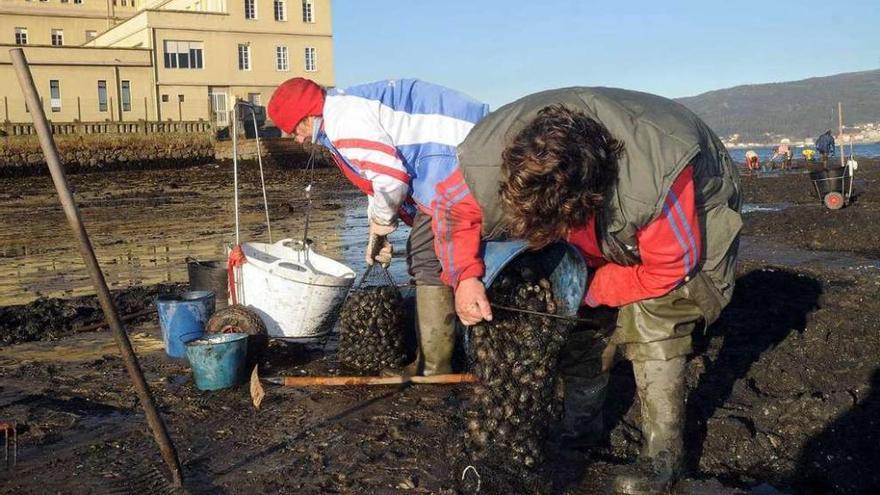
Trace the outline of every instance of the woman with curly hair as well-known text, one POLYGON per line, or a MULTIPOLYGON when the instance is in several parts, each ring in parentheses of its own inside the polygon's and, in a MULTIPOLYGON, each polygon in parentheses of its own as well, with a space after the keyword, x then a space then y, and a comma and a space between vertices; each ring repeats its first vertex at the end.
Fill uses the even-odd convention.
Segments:
MULTIPOLYGON (((625 467, 615 480, 615 492, 630 494, 656 493, 671 487, 683 469, 684 371, 685 357, 692 352, 691 333, 698 324, 712 324, 732 297, 735 263, 741 226, 739 182, 736 168, 719 139, 699 118, 678 103, 658 96, 620 89, 576 87, 542 92, 522 98, 495 111, 478 123, 458 147, 459 165, 468 194, 456 204, 469 208, 448 211, 452 233, 438 236, 438 254, 445 250, 444 241, 455 236, 457 224, 467 229, 478 223, 483 239, 510 237, 524 240, 534 249, 559 241, 575 245, 588 261, 592 275, 583 305, 618 308, 617 323, 605 356, 616 347, 632 362, 641 405, 643 444, 638 463, 625 467)), ((564 400, 563 438, 575 443, 592 440, 590 428, 600 424, 608 366, 597 376, 584 366, 563 368, 564 400)), ((456 311, 466 325, 492 318, 481 280, 483 264, 477 249, 464 254, 459 248, 451 272, 470 274, 454 282, 456 311)), ((582 348, 572 354, 587 355, 582 348)))

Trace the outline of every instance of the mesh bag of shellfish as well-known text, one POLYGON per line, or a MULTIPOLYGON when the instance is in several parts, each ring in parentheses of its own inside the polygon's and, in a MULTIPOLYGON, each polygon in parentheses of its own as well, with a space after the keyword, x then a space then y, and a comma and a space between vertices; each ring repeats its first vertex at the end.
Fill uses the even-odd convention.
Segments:
POLYGON ((405 359, 403 297, 386 270, 382 265, 375 264, 368 268, 358 286, 352 289, 342 307, 340 318, 340 331, 337 354, 338 361, 345 367, 364 372, 377 372, 383 369, 400 366, 405 359), (369 278, 374 266, 379 266, 385 276, 369 278))
MULTIPOLYGON (((465 443, 472 465, 483 480, 483 490, 487 488, 485 482, 491 478, 491 486, 498 487, 502 483, 523 492, 535 492, 537 469, 544 460, 544 445, 551 425, 561 415, 561 395, 557 386, 557 370, 558 358, 570 328, 567 322, 551 317, 500 309, 495 307, 492 322, 484 322, 472 328, 471 346, 478 383, 474 389, 474 396, 465 415, 466 426, 465 443)), ((489 300, 493 303, 518 309, 555 314, 557 306, 549 278, 532 267, 520 264, 506 269, 488 291, 489 300)))

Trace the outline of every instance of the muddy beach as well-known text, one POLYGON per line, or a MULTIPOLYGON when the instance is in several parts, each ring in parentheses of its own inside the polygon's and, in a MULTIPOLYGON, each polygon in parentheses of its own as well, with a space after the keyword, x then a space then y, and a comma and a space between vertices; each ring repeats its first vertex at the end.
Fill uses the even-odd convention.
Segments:
MULTIPOLYGON (((676 493, 877 493, 880 476, 880 288, 880 161, 860 160, 854 203, 840 211, 827 211, 812 194, 808 176, 798 172, 742 177, 748 205, 735 297, 718 322, 696 338, 697 350, 688 362, 688 443, 690 478, 679 484, 676 493)), ((0 180, 0 419, 17 419, 20 444, 17 467, 0 472, 0 493, 174 493, 161 476, 162 463, 108 331, 78 331, 101 317, 47 176, 0 180)), ((427 386, 301 390, 268 386, 261 410, 253 410, 246 386, 213 393, 198 392, 186 367, 165 359, 156 315, 144 314, 127 325, 145 373, 177 447, 190 493, 456 493, 461 473, 462 412, 471 398, 469 386, 427 386)), ((185 258, 218 259, 234 234, 230 167, 209 165, 173 170, 83 174, 70 176, 100 261, 127 314, 143 313, 156 293, 179 290, 186 279, 185 258)), ((607 409, 608 439, 601 448, 588 452, 551 449, 544 467, 549 493, 603 493, 616 465, 635 457, 639 442, 638 413, 630 367, 624 362, 615 366, 607 409)), ((311 232, 319 251, 360 271, 365 202, 334 169, 317 172, 311 232)), ((270 168, 267 178, 273 240, 302 236, 303 189, 308 181, 302 172, 270 168)), ((262 372, 266 375, 337 373, 332 340, 326 347, 273 344, 262 372)), ((252 166, 242 179, 242 239, 268 240, 258 176, 252 166)), ((394 263, 397 282, 406 281, 401 258, 394 263)), ((394 239, 400 253, 405 232, 394 239)))

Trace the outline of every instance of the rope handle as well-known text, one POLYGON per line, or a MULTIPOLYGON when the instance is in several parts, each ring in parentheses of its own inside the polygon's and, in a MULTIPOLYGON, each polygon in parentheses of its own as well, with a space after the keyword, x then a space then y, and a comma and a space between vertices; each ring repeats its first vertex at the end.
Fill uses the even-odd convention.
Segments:
MULTIPOLYGON (((573 324, 581 324, 587 327, 583 330, 590 332, 595 339, 602 340, 607 340, 607 336, 601 331, 602 326, 598 320, 591 318, 587 318, 568 316, 511 307, 490 302, 491 307, 499 310, 552 318, 567 321, 573 324)), ((561 329, 559 331, 565 331, 561 329)))

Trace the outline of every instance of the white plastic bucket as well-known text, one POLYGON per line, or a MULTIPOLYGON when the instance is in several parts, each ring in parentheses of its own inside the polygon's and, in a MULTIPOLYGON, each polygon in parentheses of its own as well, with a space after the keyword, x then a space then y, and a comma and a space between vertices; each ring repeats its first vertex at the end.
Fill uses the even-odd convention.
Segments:
POLYGON ((355 272, 339 262, 313 252, 310 246, 303 249, 301 242, 285 239, 273 244, 257 243, 243 243, 242 249, 247 261, 234 271, 237 301, 257 312, 266 325, 269 336, 274 338, 305 339, 324 336, 331 331, 340 308, 355 279, 355 272))

